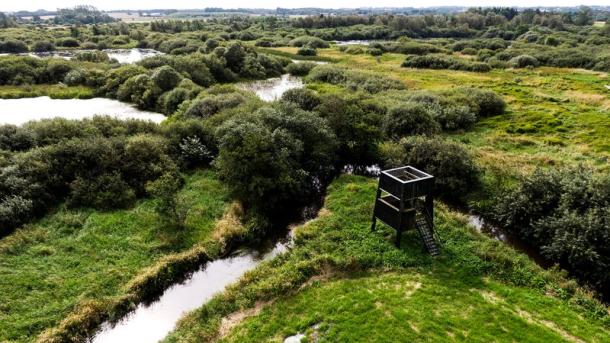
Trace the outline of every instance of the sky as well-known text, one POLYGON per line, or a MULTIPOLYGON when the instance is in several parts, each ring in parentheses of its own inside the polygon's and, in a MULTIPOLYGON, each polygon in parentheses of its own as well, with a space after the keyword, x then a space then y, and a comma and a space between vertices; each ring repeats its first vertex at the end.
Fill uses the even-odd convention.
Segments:
POLYGON ((192 9, 210 7, 235 8, 275 8, 279 7, 288 8, 311 7, 334 8, 377 7, 419 7, 442 6, 532 6, 565 6, 592 5, 610 5, 610 0, 456 0, 341 0, 258 0, 254 1, 250 0, 16 0, 0 0, 0 11, 35 10, 39 9, 54 10, 58 8, 70 7, 81 4, 92 5, 102 10, 167 8, 176 9, 192 9))

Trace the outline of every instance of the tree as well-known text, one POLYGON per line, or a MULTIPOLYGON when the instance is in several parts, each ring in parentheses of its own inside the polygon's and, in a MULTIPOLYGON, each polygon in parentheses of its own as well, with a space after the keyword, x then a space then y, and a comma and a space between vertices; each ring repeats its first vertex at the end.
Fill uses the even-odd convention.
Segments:
POLYGON ((575 13, 574 24, 582 26, 589 25, 593 24, 593 12, 591 8, 586 6, 581 6, 576 14, 575 13))
POLYGON ((163 222, 173 228, 180 229, 184 228, 187 215, 189 209, 186 203, 186 199, 178 194, 185 182, 179 174, 170 172, 164 174, 156 180, 147 183, 146 188, 147 193, 155 197, 154 202, 154 207, 155 211, 160 217, 163 222))
POLYGON ((425 107, 417 103, 409 102, 397 106, 389 110, 384 121, 384 130, 389 137, 395 138, 399 138, 410 135, 432 135, 440 132, 440 126, 426 109, 425 107))
POLYGON ((178 85, 182 79, 182 77, 176 70, 169 66, 162 66, 154 71, 151 78, 155 85, 165 92, 172 89, 178 85))
POLYGON ((229 187, 233 195, 247 207, 265 215, 280 214, 285 210, 307 203, 333 175, 333 164, 336 147, 336 139, 325 120, 313 113, 301 110, 292 105, 283 105, 279 104, 273 107, 266 107, 259 110, 253 115, 238 116, 224 124, 219 130, 220 144, 219 155, 215 161, 219 174, 229 187))

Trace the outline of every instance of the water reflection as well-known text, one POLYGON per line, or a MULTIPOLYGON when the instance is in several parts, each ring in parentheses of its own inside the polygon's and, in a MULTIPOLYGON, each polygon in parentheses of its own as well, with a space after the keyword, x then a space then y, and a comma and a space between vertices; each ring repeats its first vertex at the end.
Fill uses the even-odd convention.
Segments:
POLYGON ((9 124, 20 125, 29 121, 59 117, 67 119, 79 119, 90 118, 96 115, 109 115, 121 119, 136 119, 149 120, 158 123, 164 120, 165 116, 158 113, 143 111, 136 108, 128 104, 114 100, 101 98, 85 99, 52 99, 48 97, 39 97, 35 98, 9 99, 0 99, 0 107, 2 111, 0 114, 0 125, 5 124, 9 124))
MULTIPOLYGON (((135 48, 133 49, 106 49, 102 51, 107 53, 110 58, 116 60, 120 63, 125 63, 130 64, 138 62, 145 58, 163 54, 161 52, 151 49, 141 49, 135 48)), ((28 56, 38 58, 46 58, 50 57, 61 58, 68 60, 72 59, 78 53, 89 51, 95 51, 93 50, 68 50, 64 51, 35 52, 18 54, 0 54, 0 56, 16 55, 23 56, 28 56)))
POLYGON ((280 99, 281 97, 287 90, 297 88, 302 88, 304 84, 301 78, 285 74, 278 78, 272 78, 264 80, 248 82, 244 82, 237 84, 238 88, 256 93, 256 95, 264 101, 274 101, 280 99))
POLYGON ((369 40, 348 40, 344 41, 334 41, 336 45, 340 46, 355 45, 370 45, 371 41, 369 40))
POLYGON ((479 216, 471 214, 467 214, 469 223, 474 226, 476 230, 504 243, 512 247, 516 250, 524 253, 540 266, 546 269, 550 268, 554 264, 546 259, 534 248, 521 239, 506 232, 500 228, 492 225, 479 216))

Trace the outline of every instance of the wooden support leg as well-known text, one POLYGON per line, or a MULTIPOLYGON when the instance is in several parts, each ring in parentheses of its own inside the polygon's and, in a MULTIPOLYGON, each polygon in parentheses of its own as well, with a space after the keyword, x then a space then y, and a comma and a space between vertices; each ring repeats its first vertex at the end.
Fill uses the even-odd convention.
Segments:
POLYGON ((397 248, 401 248, 400 247, 402 232, 402 228, 398 230, 397 229, 396 237, 396 241, 395 243, 397 248))
POLYGON ((371 231, 374 231, 376 227, 376 217, 375 212, 377 204, 377 199, 379 199, 381 195, 381 190, 379 187, 377 190, 375 201, 375 203, 372 216, 372 222, 371 231))

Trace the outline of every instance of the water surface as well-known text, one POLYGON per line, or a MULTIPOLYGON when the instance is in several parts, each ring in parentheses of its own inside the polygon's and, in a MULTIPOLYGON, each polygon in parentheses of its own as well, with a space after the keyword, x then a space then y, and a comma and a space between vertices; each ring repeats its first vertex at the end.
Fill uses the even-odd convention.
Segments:
POLYGON ((494 226, 487 222, 482 217, 472 214, 467 214, 468 219, 470 224, 474 226, 477 231, 483 233, 512 247, 516 250, 524 253, 540 266, 546 269, 550 268, 554 264, 546 259, 534 248, 518 237, 510 234, 498 227, 494 226))
POLYGON ((283 94, 289 89, 300 88, 304 86, 303 82, 301 78, 285 74, 280 77, 263 80, 238 83, 237 87, 241 89, 254 92, 260 98, 265 101, 274 101, 280 99, 283 94))
POLYGON ((370 45, 371 41, 369 40, 348 40, 344 41, 335 41, 336 45, 340 46, 355 45, 370 45))
MULTIPOLYGON (((144 49, 134 48, 132 49, 106 49, 102 51, 107 53, 111 59, 115 59, 120 63, 125 63, 130 64, 135 63, 145 58, 163 54, 161 52, 151 49, 144 49)), ((61 51, 35 52, 16 54, 0 54, 0 56, 16 55, 23 56, 29 56, 37 58, 45 58, 49 57, 62 58, 68 60, 72 59, 78 53, 89 51, 96 51, 94 50, 63 50, 61 51)))
POLYGON ((119 119, 137 119, 148 120, 159 123, 165 119, 164 115, 158 113, 143 111, 138 109, 131 105, 114 100, 102 98, 84 99, 52 99, 48 97, 39 97, 35 98, 9 99, 0 99, 0 125, 5 124, 9 124, 20 125, 29 121, 59 117, 67 119, 79 119, 90 118, 96 115, 107 115, 115 117, 119 119))

